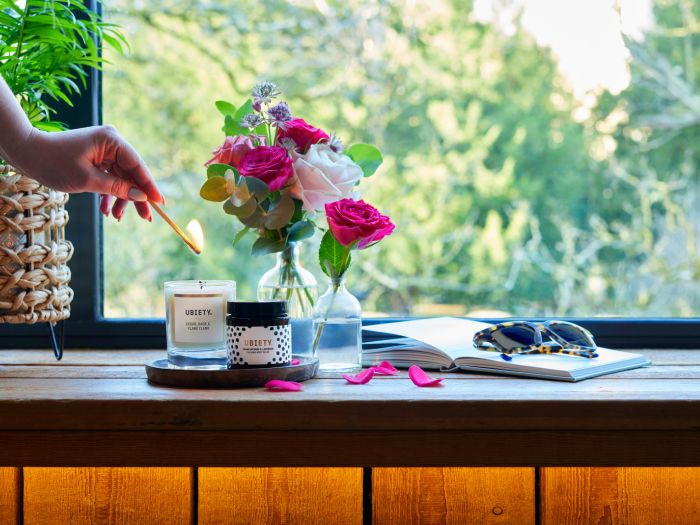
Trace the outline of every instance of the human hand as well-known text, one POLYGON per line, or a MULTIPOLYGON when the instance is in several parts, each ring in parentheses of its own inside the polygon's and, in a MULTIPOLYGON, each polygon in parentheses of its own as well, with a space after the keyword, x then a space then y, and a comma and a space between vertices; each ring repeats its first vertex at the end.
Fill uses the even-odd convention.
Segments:
POLYGON ((124 140, 112 126, 96 126, 54 133, 47 133, 34 130, 27 139, 23 148, 23 155, 18 155, 17 167, 30 176, 49 187, 66 192, 94 192, 102 195, 100 209, 104 215, 108 215, 112 197, 116 198, 112 210, 113 216, 120 220, 129 202, 133 202, 139 215, 146 220, 152 220, 148 199, 164 204, 164 199, 144 162, 131 145, 124 140))

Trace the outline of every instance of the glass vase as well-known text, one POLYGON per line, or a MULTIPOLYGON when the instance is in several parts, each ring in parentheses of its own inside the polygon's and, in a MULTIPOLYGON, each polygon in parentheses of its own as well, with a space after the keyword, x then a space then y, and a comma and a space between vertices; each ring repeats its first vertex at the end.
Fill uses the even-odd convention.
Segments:
POLYGON ((303 268, 300 262, 301 243, 289 243, 283 252, 277 253, 276 265, 265 273, 259 281, 257 291, 258 300, 262 301, 273 300, 286 300, 292 329, 292 354, 311 357, 313 353, 313 318, 314 304, 317 294, 317 281, 310 272, 303 268))
POLYGON ((342 372, 357 372, 361 367, 361 322, 362 312, 360 302, 346 289, 345 277, 330 279, 327 290, 318 300, 314 309, 314 342, 315 354, 320 360, 319 366, 321 371, 342 372))

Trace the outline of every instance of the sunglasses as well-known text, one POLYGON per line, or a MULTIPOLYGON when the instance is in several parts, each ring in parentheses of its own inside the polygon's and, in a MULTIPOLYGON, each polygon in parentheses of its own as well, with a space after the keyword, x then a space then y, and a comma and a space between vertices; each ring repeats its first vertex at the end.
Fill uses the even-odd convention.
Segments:
POLYGON ((474 335, 474 346, 479 350, 499 352, 504 360, 511 361, 511 354, 561 354, 589 358, 599 357, 596 352, 597 346, 591 333, 584 328, 576 324, 564 321, 553 320, 540 323, 521 321, 506 322, 481 330, 474 335), (543 336, 549 339, 543 341, 543 336))

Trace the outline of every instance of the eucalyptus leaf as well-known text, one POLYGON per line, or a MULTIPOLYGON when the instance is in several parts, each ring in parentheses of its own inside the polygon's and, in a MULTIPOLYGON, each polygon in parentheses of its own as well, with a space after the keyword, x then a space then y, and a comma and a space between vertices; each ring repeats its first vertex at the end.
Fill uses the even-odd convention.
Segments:
POLYGON ((233 167, 226 164, 214 163, 207 167, 207 178, 216 177, 225 177, 226 171, 231 170, 235 173, 238 171, 233 167))
POLYGON ((268 211, 264 221, 264 225, 267 229, 274 230, 279 230, 288 224, 294 213, 294 204, 292 198, 287 195, 282 195, 277 201, 272 204, 268 211))
POLYGON ((203 199, 214 202, 222 202, 229 198, 229 192, 227 188, 228 184, 225 178, 217 176, 207 179, 202 186, 200 190, 200 195, 203 199))
POLYGON ((251 228, 258 228, 262 227, 264 222, 265 216, 261 210, 256 206, 255 211, 250 216, 244 217, 239 217, 240 222, 245 226, 251 228))
POLYGON ((289 227, 288 231, 287 242, 294 242, 304 240, 309 238, 313 236, 315 232, 314 224, 307 220, 307 221, 298 222, 289 227))
POLYGON ((240 207, 252 200, 257 207, 257 203, 252 197, 247 185, 246 178, 244 177, 240 177, 236 184, 234 180, 234 187, 231 196, 231 202, 235 207, 240 207))
POLYGON ((258 201, 262 201, 270 194, 270 190, 267 184, 263 181, 257 178, 253 177, 240 177, 245 180, 248 190, 255 196, 258 201))
POLYGON ((355 163, 359 165, 363 172, 364 177, 368 177, 375 173, 378 168, 383 162, 383 158, 380 151, 374 146, 367 144, 354 144, 347 150, 347 154, 355 163))
POLYGON ((276 239, 272 239, 265 237, 259 237, 254 243, 252 247, 252 255, 257 256, 283 251, 286 245, 284 240, 276 239))
POLYGON ((214 103, 219 112, 224 116, 230 115, 233 116, 237 113, 237 108, 231 103, 223 100, 219 100, 214 103))
POLYGON ((254 198, 250 198, 248 201, 244 202, 241 206, 237 206, 232 203, 231 199, 226 200, 223 207, 225 213, 236 216, 240 219, 243 219, 251 216, 257 209, 257 203, 254 198))
POLYGON ((319 261, 322 271, 331 278, 336 278, 342 276, 349 266, 351 261, 350 250, 341 244, 335 239, 330 230, 324 234, 319 247, 319 261))

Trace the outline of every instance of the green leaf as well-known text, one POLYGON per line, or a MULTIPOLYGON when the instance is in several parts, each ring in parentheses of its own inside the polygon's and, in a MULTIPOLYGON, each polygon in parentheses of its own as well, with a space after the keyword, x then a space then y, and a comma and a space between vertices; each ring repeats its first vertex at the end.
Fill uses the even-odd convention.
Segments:
POLYGON ((238 231, 233 240, 232 247, 236 248, 235 247, 250 230, 250 228, 246 227, 245 227, 238 231))
POLYGON ((237 171, 234 167, 224 164, 215 163, 208 166, 207 169, 207 178, 216 177, 225 177, 226 171, 231 170, 237 175, 237 171))
POLYGON ((217 176, 207 179, 202 186, 200 190, 200 195, 203 199, 214 202, 222 202, 229 197, 228 185, 225 178, 217 176))
POLYGON ((226 115, 225 117, 223 130, 226 136, 235 136, 241 134, 241 127, 238 120, 237 122, 234 117, 230 115, 226 115))
POLYGON ((257 209, 257 203, 254 198, 250 198, 248 201, 244 202, 241 206, 237 206, 232 203, 230 199, 226 200, 223 207, 225 213, 238 217, 240 219, 244 219, 254 214, 257 209))
POLYGON ((215 105, 218 110, 224 117, 228 115, 234 116, 237 112, 237 108, 231 103, 223 100, 219 100, 215 102, 215 105))
POLYGON ((347 150, 347 155, 356 163, 361 167, 364 176, 368 177, 375 173, 378 168, 383 162, 383 158, 380 151, 374 146, 367 144, 355 144, 347 150))
POLYGON ((279 230, 288 224, 292 217, 294 212, 294 204, 292 198, 287 195, 283 195, 270 206, 264 221, 264 225, 267 229, 274 230, 279 230))
POLYGON ((307 220, 305 221, 297 222, 291 226, 288 230, 287 242, 292 242, 304 240, 313 236, 315 232, 314 224, 307 220))
POLYGON ((273 239, 266 237, 259 237, 254 243, 252 247, 252 255, 257 256, 283 251, 286 245, 284 240, 277 239, 273 239))
POLYGON ((349 266, 351 261, 350 250, 341 244, 335 239, 330 230, 327 230, 323 237, 319 249, 319 262, 322 270, 328 277, 335 278, 342 276, 349 266))

